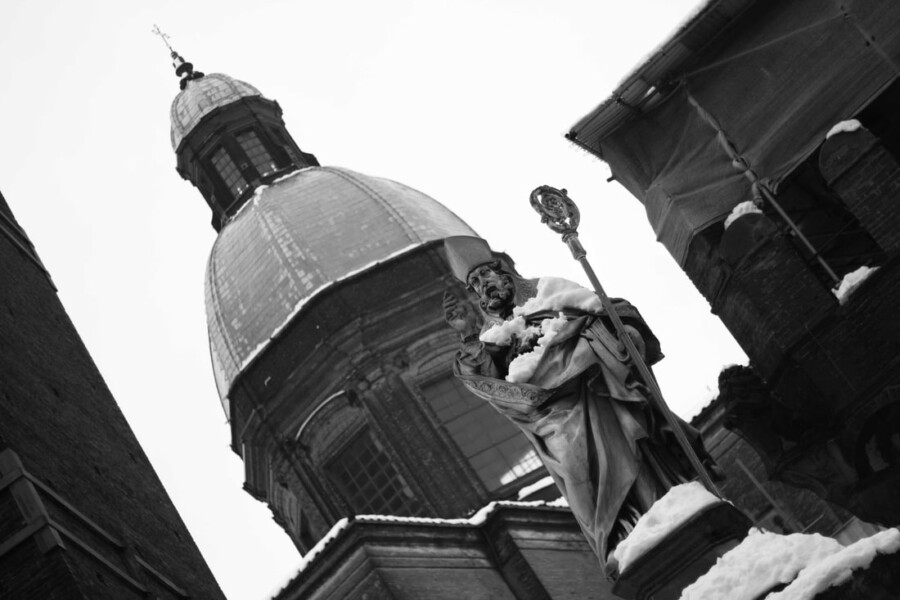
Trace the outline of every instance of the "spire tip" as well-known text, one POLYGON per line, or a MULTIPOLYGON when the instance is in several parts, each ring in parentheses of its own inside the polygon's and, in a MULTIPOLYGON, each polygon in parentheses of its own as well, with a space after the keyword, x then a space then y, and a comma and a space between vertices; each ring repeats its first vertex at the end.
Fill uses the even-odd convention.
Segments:
POLYGON ((160 37, 170 52, 170 55, 173 60, 176 76, 180 77, 180 89, 184 90, 188 81, 201 78, 205 75, 198 71, 194 72, 192 63, 188 62, 173 49, 169 41, 170 37, 169 35, 161 31, 157 24, 153 25, 152 33, 160 37))

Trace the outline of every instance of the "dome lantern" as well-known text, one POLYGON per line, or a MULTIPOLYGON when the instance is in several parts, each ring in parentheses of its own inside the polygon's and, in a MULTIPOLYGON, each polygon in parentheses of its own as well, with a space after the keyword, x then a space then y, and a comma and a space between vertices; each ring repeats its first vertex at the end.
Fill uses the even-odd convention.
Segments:
POLYGON ((189 180, 200 191, 213 213, 212 225, 218 231, 236 214, 257 188, 298 169, 319 164, 314 155, 302 151, 286 129, 279 104, 264 97, 254 86, 220 73, 202 74, 167 44, 165 33, 157 32, 170 48, 176 73, 180 78, 181 91, 172 102, 170 113, 172 147, 177 156, 177 169, 182 178, 189 180))

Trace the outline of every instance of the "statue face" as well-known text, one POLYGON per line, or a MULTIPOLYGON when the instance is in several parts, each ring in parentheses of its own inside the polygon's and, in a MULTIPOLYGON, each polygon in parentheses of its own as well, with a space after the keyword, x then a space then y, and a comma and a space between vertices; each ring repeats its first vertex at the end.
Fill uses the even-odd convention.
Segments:
POLYGON ((478 266, 469 273, 467 280, 469 287, 479 295, 481 307, 486 313, 506 317, 512 310, 514 306, 515 286, 512 277, 501 269, 498 261, 487 263, 478 266))

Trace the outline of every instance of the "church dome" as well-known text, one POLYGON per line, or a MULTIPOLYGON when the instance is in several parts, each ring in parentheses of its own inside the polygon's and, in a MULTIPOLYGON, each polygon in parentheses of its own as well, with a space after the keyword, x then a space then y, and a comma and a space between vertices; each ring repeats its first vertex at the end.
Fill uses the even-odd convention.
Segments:
POLYGON ((171 129, 171 141, 173 149, 177 151, 178 147, 182 140, 200 121, 203 117, 215 109, 229 104, 243 97, 260 96, 261 92, 251 85, 223 74, 215 73, 186 81, 185 87, 173 100, 170 113, 171 129))
POLYGON ((206 274, 206 304, 211 354, 218 389, 224 404, 235 379, 313 296, 326 291, 334 283, 429 242, 452 236, 477 234, 451 211, 427 195, 396 182, 332 167, 309 167, 286 176, 269 186, 261 186, 250 201, 223 227, 211 251, 206 274))

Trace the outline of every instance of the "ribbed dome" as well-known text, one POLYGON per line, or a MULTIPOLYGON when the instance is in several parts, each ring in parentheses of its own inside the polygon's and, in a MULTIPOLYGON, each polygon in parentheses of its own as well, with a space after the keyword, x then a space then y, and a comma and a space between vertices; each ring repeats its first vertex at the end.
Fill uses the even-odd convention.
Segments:
POLYGON ((222 229, 211 251, 206 278, 206 303, 211 352, 217 385, 224 404, 234 379, 313 295, 335 282, 386 259, 430 241, 458 235, 477 235, 463 221, 435 200, 402 184, 333 167, 312 167, 295 172, 268 187, 262 186, 241 212, 222 229))
POLYGON ((172 103, 170 116, 171 126, 171 141, 173 149, 176 150, 181 141, 199 122, 204 116, 213 110, 231 103, 240 98, 251 96, 260 96, 261 92, 251 85, 223 74, 213 73, 200 78, 187 81, 186 86, 175 98, 172 103))

